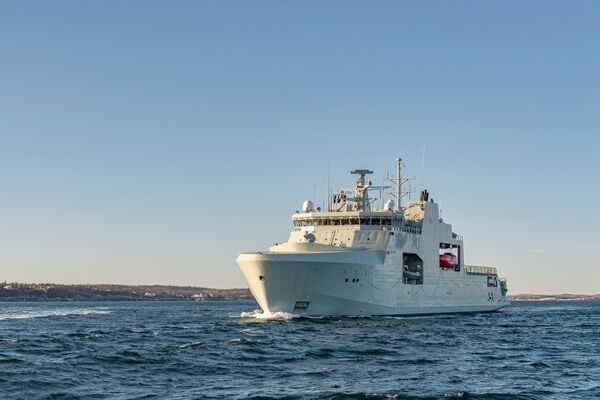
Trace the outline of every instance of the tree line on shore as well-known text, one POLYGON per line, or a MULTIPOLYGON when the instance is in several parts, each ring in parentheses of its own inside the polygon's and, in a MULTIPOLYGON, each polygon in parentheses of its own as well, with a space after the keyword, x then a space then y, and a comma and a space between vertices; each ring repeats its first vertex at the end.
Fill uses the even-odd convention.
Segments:
POLYGON ((211 300, 239 300, 252 299, 249 289, 217 289, 201 287, 160 285, 127 285, 105 284, 80 284, 68 285, 64 284, 4 282, 0 284, 0 301, 102 301, 106 300, 119 301, 188 300, 204 301, 211 300))

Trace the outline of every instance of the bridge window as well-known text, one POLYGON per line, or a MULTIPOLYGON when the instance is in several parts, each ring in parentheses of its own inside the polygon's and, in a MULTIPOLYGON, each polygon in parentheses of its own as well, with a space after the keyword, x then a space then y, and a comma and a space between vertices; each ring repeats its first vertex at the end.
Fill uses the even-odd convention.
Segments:
MULTIPOLYGON (((333 219, 325 218, 319 218, 315 219, 293 219, 293 227, 319 226, 342 225, 370 225, 371 223, 370 218, 331 218, 333 219)), ((391 222, 387 221, 386 223, 388 224, 391 222)), ((382 221, 377 223, 383 223, 382 221)))

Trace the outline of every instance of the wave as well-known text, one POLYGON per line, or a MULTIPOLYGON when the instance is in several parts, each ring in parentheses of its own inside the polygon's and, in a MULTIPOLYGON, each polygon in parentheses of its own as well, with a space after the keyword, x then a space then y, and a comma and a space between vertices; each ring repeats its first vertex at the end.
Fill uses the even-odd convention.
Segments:
POLYGON ((283 312, 273 312, 275 313, 268 312, 264 312, 261 310, 255 310, 251 312, 242 312, 239 317, 246 318, 253 318, 259 320, 290 320, 300 318, 300 315, 283 312))
POLYGON ((228 343, 241 344, 253 344, 256 342, 251 339, 243 338, 234 338, 227 341, 228 343))
POLYGON ((306 396, 284 395, 279 397, 269 396, 253 396, 244 398, 247 400, 294 400, 304 398, 315 400, 434 400, 457 399, 488 400, 515 400, 530 399, 532 397, 506 393, 471 393, 460 391, 458 392, 450 392, 437 394, 421 395, 414 395, 395 393, 352 392, 337 392, 319 395, 306 396))
POLYGON ((0 313, 0 320, 27 319, 36 318, 57 317, 75 315, 101 315, 111 313, 107 308, 74 308, 72 309, 58 309, 36 310, 21 310, 17 311, 0 313))
POLYGON ((177 346, 177 348, 182 350, 185 349, 202 345, 203 343, 199 341, 192 341, 194 342, 187 343, 180 345, 177 346))

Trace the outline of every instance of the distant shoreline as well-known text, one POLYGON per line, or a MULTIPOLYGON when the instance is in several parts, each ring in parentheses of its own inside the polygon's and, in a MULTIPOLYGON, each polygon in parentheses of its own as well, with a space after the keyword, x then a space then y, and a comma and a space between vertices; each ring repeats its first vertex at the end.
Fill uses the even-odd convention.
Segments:
POLYGON ((508 296, 511 300, 516 301, 553 301, 560 300, 565 301, 588 300, 600 300, 600 294, 591 295, 571 294, 558 294, 554 295, 542 294, 517 294, 508 296))
MULTIPOLYGON (((72 285, 45 283, 34 284, 30 283, 5 282, 0 284, 0 301, 211 301, 254 300, 248 288, 222 289, 188 286, 158 285, 127 285, 105 284, 80 284, 72 285)), ((592 295, 568 294, 517 294, 508 296, 513 301, 551 301, 600 300, 600 294, 592 295)))
POLYGON ((0 301, 162 301, 213 301, 236 300, 254 300, 248 288, 232 289, 218 289, 201 287, 161 285, 127 285, 105 284, 82 284, 72 285, 45 283, 36 284, 9 282, 0 283, 0 301))

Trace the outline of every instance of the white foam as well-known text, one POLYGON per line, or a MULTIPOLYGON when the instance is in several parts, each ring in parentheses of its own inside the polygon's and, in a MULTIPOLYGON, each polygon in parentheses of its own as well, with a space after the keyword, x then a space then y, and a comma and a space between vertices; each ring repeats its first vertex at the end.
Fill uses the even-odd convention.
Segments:
POLYGON ((9 312, 0 313, 0 320, 25 319, 51 317, 75 315, 87 315, 108 314, 111 312, 105 308, 69 308, 67 309, 45 309, 40 310, 32 309, 22 309, 9 312))
POLYGON ((194 342, 186 343, 178 346, 177 345, 178 349, 186 349, 192 347, 198 346, 202 344, 202 342, 198 341, 192 341, 194 342))
POLYGON ((251 312, 242 312, 239 317, 246 318, 253 318, 259 320, 290 320, 301 317, 299 315, 283 312, 273 312, 275 313, 268 312, 264 312, 261 310, 255 310, 251 312))
POLYGON ((241 343, 243 344, 254 343, 254 341, 250 339, 244 338, 236 338, 226 341, 229 343, 241 343))

